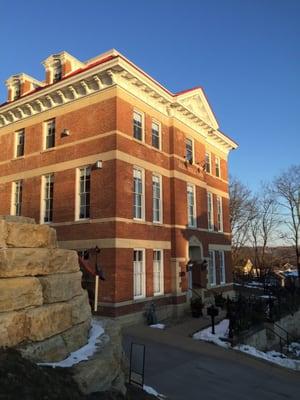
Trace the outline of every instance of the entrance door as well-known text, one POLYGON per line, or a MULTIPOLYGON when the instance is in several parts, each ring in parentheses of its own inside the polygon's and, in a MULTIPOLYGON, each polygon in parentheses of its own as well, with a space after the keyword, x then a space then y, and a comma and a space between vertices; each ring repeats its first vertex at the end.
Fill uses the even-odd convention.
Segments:
POLYGON ((189 260, 190 260, 194 263, 194 267, 190 270, 188 272, 188 296, 192 298, 192 290, 194 286, 196 288, 201 286, 201 273, 199 265, 202 259, 202 253, 200 245, 194 245, 190 244, 189 247, 189 260))

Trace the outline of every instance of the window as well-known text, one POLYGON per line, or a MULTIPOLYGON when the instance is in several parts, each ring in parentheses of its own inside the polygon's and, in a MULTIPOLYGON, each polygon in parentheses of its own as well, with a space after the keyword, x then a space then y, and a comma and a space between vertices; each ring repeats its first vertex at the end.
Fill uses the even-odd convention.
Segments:
POLYGON ((190 162, 192 165, 193 161, 193 141, 191 139, 187 138, 185 142, 186 146, 186 161, 190 162))
POLYGON ((12 201, 11 214, 14 215, 19 216, 21 215, 22 207, 22 181, 21 180, 13 182, 12 189, 12 201))
POLYGON ((13 100, 17 100, 18 99, 21 97, 21 86, 20 81, 17 81, 13 86, 13 100))
POLYGON ((15 141, 15 157, 20 157, 24 155, 25 134, 25 133, 24 129, 20 130, 21 131, 16 132, 15 141))
POLYGON ((55 147, 55 119, 48 121, 45 124, 45 144, 44 148, 47 149, 55 147))
POLYGON ((195 196, 195 186, 191 184, 187 184, 187 204, 188 222, 188 226, 191 227, 196 227, 196 215, 195 196))
POLYGON ((91 171, 91 167, 87 166, 88 167, 83 167, 79 169, 78 180, 79 178, 78 191, 78 212, 77 219, 86 219, 90 217, 90 185, 91 171))
POLYGON ((226 282, 225 262, 225 260, 224 251, 218 251, 219 264, 220 272, 220 284, 225 284, 226 282))
POLYGON ((163 294, 164 290, 163 285, 164 282, 163 277, 163 251, 161 250, 154 250, 153 253, 153 291, 154 295, 159 295, 163 294))
POLYGON ((153 175, 152 178, 152 185, 153 205, 153 222, 160 223, 162 222, 162 199, 161 180, 161 176, 157 175, 153 175))
POLYGON ((134 295, 134 299, 142 298, 145 297, 145 270, 144 255, 145 251, 140 249, 134 249, 133 262, 133 277, 134 295))
POLYGON ((62 78, 62 65, 60 60, 58 59, 57 58, 54 62, 53 73, 53 83, 60 81, 62 78))
POLYGON ((205 155, 205 170, 207 173, 211 173, 211 156, 209 152, 206 152, 205 155))
POLYGON ((215 252, 213 251, 209 251, 209 255, 208 270, 208 282, 209 286, 213 286, 216 285, 216 277, 215 258, 215 252))
POLYGON ((215 173, 216 177, 221 177, 220 161, 220 158, 219 157, 215 157, 215 173))
POLYGON ((144 189, 143 174, 143 170, 136 168, 134 168, 133 173, 133 217, 136 219, 144 219, 144 189))
POLYGON ((53 200, 54 180, 54 176, 53 174, 49 174, 42 177, 42 196, 41 213, 42 211, 41 219, 41 223, 47 223, 52 222, 53 218, 53 200))
POLYGON ((223 217, 222 202, 222 198, 219 196, 217 196, 217 227, 218 231, 222 232, 223 230, 223 217))
POLYGON ((154 122, 152 122, 152 146, 158 149, 160 149, 160 125, 158 123, 154 122))
POLYGON ((208 213, 208 230, 213 230, 214 221, 213 214, 213 197, 212 193, 208 192, 207 195, 207 199, 208 205, 207 203, 208 213))
POLYGON ((139 140, 142 141, 143 139, 143 115, 140 113, 136 111, 134 111, 133 116, 133 134, 134 138, 139 140))

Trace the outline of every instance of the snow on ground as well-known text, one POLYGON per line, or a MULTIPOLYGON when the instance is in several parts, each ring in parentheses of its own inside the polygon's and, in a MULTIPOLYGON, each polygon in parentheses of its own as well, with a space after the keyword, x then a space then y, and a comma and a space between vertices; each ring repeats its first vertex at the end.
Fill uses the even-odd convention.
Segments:
POLYGON ((229 343, 221 340, 220 338, 228 338, 229 319, 225 319, 218 323, 215 327, 215 334, 212 334, 212 330, 211 326, 198 332, 193 335, 193 338, 197 340, 202 340, 214 343, 218 345, 227 348, 231 345, 229 343))
POLYGON ((150 328, 161 329, 165 329, 165 324, 152 324, 154 325, 149 325, 150 328))
POLYGON ((163 395, 158 393, 156 390, 149 386, 145 385, 143 386, 143 390, 147 392, 147 393, 156 397, 160 399, 164 399, 167 397, 163 395))
POLYGON ((101 337, 104 333, 104 330, 99 320, 93 319, 92 321, 88 342, 87 344, 75 351, 71 353, 67 358, 63 360, 58 362, 48 363, 38 363, 38 365, 43 366, 62 367, 64 368, 72 366, 79 363, 79 362, 88 360, 96 351, 101 337))
MULTIPOLYGON (((240 351, 248 354, 255 357, 263 359, 270 362, 274 363, 283 367, 292 369, 300 371, 300 360, 296 360, 288 358, 283 354, 273 351, 263 352, 253 347, 248 345, 241 344, 232 348, 233 350, 240 351)), ((225 319, 215 326, 215 336, 211 332, 211 327, 202 330, 198 332, 193 335, 193 339, 198 340, 208 341, 225 348, 231 348, 230 343, 229 343, 220 339, 224 339, 228 338, 228 332, 229 320, 225 319)), ((292 343, 290 346, 297 356, 297 352, 298 350, 300 355, 300 343, 292 343)))

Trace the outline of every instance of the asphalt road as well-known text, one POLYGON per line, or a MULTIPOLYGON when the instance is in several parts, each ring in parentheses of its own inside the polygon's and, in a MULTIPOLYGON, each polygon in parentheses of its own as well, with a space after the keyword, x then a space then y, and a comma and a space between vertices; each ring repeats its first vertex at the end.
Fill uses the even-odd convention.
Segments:
POLYGON ((195 341, 190 338, 168 337, 168 332, 154 332, 149 328, 143 329, 140 333, 138 329, 131 328, 124 331, 123 347, 128 356, 131 342, 144 343, 146 348, 145 384, 152 387, 171 400, 274 400, 290 399, 300 400, 300 373, 284 369, 231 350, 226 350, 208 343, 195 341))

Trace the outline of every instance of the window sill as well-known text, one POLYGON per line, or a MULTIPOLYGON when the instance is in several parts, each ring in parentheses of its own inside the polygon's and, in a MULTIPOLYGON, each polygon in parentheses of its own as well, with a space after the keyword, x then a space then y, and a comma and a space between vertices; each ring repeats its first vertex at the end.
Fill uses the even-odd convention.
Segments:
POLYGON ((54 147, 50 147, 52 148, 45 149, 40 152, 41 154, 44 153, 50 152, 55 150, 58 148, 54 147))
POLYGON ((162 221, 152 221, 153 224, 156 225, 160 226, 164 224, 163 223, 162 221))
POLYGON ((138 143, 141 144, 145 144, 144 138, 140 139, 138 139, 134 137, 133 136, 133 140, 138 143))
POLYGON ((87 222, 91 220, 91 218, 77 218, 79 219, 75 219, 74 222, 76 223, 87 222))
POLYGON ((155 298, 159 297, 163 297, 164 296, 164 292, 159 292, 161 293, 153 293, 153 295, 155 298))
POLYGON ((22 156, 16 157, 15 157, 10 161, 15 161, 24 159, 25 157, 23 154, 22 156))
POLYGON ((135 218, 134 216, 133 220, 136 222, 142 222, 140 223, 145 222, 145 219, 143 218, 135 218))
POLYGON ((197 230, 199 228, 197 226, 193 226, 187 225, 187 229, 197 230))
POLYGON ((134 296, 133 301, 135 302, 133 303, 143 302, 146 298, 146 296, 144 295, 140 296, 134 296))

